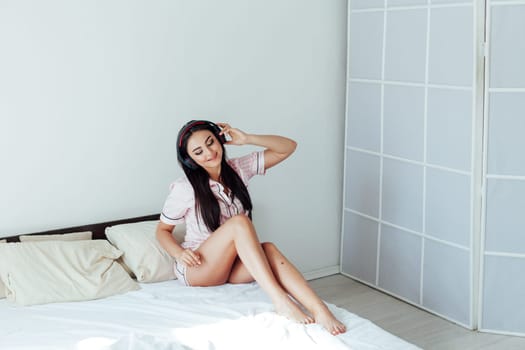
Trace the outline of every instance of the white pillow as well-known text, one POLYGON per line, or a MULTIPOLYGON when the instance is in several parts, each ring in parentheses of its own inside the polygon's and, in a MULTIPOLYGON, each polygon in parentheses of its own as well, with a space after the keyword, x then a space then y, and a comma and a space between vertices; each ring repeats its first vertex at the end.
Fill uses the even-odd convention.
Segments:
POLYGON ((19 236, 20 242, 38 241, 57 240, 63 241, 86 240, 92 240, 92 231, 85 231, 83 232, 76 232, 61 234, 36 235, 23 235, 19 236))
POLYGON ((123 253, 104 240, 83 240, 81 241, 49 241, 0 244, 0 275, 6 286, 7 299, 22 305, 29 305, 56 302, 78 301, 96 299, 122 293, 140 288, 136 282, 132 280, 120 265, 115 261, 123 253))
MULTIPOLYGON (((156 282, 175 279, 174 268, 175 259, 168 254, 161 246, 156 237, 156 230, 159 220, 153 221, 144 221, 107 227, 105 231, 107 239, 119 249, 124 252, 122 258, 123 262, 133 273, 139 282, 156 282)), ((181 237, 180 232, 176 232, 176 238, 180 243, 181 237)))
MULTIPOLYGON (((5 286, 1 279, 1 275, 0 277, 0 299, 5 298, 6 296, 5 290, 5 286)), ((6 239, 2 239, 1 241, 0 239, 0 243, 5 243, 7 242, 6 239)))

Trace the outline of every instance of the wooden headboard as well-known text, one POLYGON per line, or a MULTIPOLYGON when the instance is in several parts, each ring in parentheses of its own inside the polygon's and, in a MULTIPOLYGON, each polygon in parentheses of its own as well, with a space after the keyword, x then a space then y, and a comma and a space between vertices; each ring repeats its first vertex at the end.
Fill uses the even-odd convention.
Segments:
MULTIPOLYGON (((25 235, 29 234, 33 235, 54 234, 60 234, 73 232, 90 231, 93 233, 93 239, 106 239, 105 232, 105 227, 121 224, 138 222, 141 221, 158 220, 161 214, 153 214, 149 215, 118 220, 98 223, 90 224, 79 226, 58 229, 39 232, 31 233, 24 233, 20 235, 25 235)), ((17 236, 4 237, 0 239, 7 239, 8 242, 19 242, 18 234, 17 236)))

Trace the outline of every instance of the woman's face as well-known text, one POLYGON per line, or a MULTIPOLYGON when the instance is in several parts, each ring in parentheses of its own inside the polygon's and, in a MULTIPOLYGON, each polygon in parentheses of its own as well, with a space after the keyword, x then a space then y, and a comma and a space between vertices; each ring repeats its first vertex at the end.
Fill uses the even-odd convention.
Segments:
POLYGON ((220 143, 212 132, 208 130, 200 130, 193 133, 189 138, 187 142, 187 152, 191 158, 200 166, 207 170, 215 169, 220 166, 222 160, 223 150, 220 143))

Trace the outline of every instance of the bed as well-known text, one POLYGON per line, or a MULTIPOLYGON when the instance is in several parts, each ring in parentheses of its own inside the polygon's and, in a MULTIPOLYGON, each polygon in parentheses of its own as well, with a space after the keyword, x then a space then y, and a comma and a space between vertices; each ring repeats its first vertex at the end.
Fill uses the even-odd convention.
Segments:
MULTIPOLYGON (((276 314, 270 301, 256 283, 201 288, 182 286, 165 267, 172 263, 155 244, 153 228, 159 215, 150 215, 134 218, 17 236, 7 238, 7 244, 0 242, 0 276, 9 297, 0 299, 0 349, 73 349, 84 350, 131 349, 135 350, 160 349, 387 349, 418 349, 412 345, 378 327, 371 322, 334 305, 327 303, 332 312, 347 326, 347 333, 334 337, 317 325, 299 325, 276 314), (91 279, 82 288, 69 286, 94 271, 97 275, 103 275, 115 267, 117 272, 102 281, 91 279), (61 268, 39 259, 56 260, 62 253, 66 257, 58 263, 75 265, 74 271, 55 269, 61 268), (117 289, 129 284, 129 289, 102 293, 101 283, 108 283, 114 288, 117 279, 117 289), (82 249, 89 244, 88 264, 76 262, 85 251, 78 253, 75 249, 82 249), (78 238, 60 239, 74 233, 87 233, 95 243, 78 238), (101 257, 93 252, 93 245, 111 253, 109 257, 101 257), (156 252, 154 258, 136 253, 142 249, 145 253, 156 252), (24 283, 32 283, 32 287, 22 291, 24 283), (70 273, 80 273, 83 277, 71 277, 70 273), (106 261, 102 267, 94 266, 101 261, 106 261), (23 257, 28 251, 30 258, 23 257), (57 246, 65 249, 55 251, 57 246)), ((182 232, 174 232, 179 240, 182 232)))

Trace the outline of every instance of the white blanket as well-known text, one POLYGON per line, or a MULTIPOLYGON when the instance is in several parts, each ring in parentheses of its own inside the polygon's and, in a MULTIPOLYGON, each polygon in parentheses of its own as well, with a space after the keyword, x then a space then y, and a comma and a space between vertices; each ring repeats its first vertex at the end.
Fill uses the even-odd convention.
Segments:
POLYGON ((60 303, 18 308, 4 299, 0 300, 0 349, 19 350, 23 349, 128 350, 155 350, 204 349, 208 350, 257 349, 358 349, 369 350, 384 349, 393 350, 418 348, 385 331, 370 322, 334 305, 328 304, 333 313, 347 326, 347 332, 338 336, 332 336, 317 324, 307 325, 296 324, 273 312, 272 304, 256 283, 202 288, 181 286, 176 280, 143 285, 141 290, 98 300, 70 303, 60 303))

